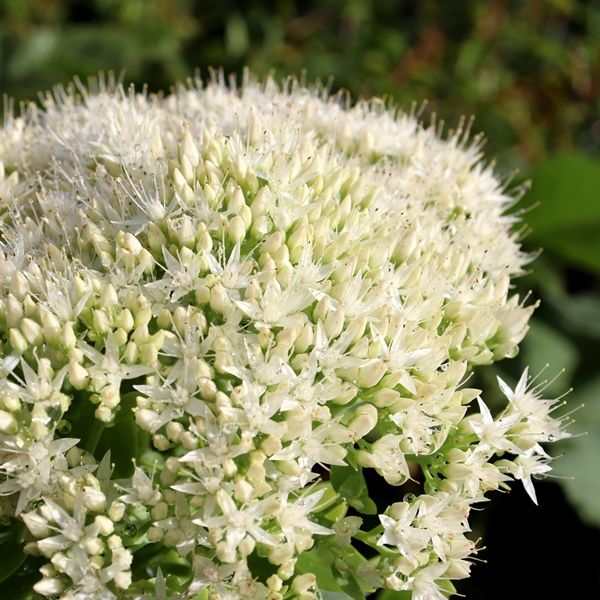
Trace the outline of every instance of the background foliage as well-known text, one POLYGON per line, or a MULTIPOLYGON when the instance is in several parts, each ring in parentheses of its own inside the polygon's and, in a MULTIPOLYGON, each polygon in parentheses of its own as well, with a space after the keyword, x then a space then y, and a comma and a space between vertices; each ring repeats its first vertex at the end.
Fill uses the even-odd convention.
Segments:
POLYGON ((535 374, 549 364, 541 378, 565 371, 549 385, 548 392, 558 395, 574 385, 564 410, 578 408, 574 431, 588 433, 565 444, 565 457, 555 462, 556 471, 568 478, 539 484, 540 509, 532 506, 521 490, 497 499, 474 525, 489 564, 475 567, 473 579, 458 588, 471 599, 505 597, 569 597, 576 579, 591 596, 600 591, 600 568, 584 545, 600 544, 600 374, 598 366, 600 343, 600 3, 571 0, 412 1, 378 0, 258 0, 253 2, 174 0, 0 0, 0 91, 18 100, 35 99, 37 92, 77 75, 84 80, 102 70, 125 71, 124 80, 159 91, 193 74, 195 68, 223 67, 226 73, 240 73, 246 64, 257 74, 296 75, 327 82, 333 90, 348 88, 354 97, 383 96, 405 108, 429 100, 423 116, 456 124, 461 115, 476 115, 474 130, 485 133, 487 157, 498 159, 499 170, 514 187, 528 178, 534 185, 515 208, 527 224, 526 248, 546 248, 517 286, 543 300, 518 359, 484 369, 477 375, 479 384, 493 389, 498 372, 511 379, 528 363, 535 374), (524 576, 519 588, 513 583, 524 576))

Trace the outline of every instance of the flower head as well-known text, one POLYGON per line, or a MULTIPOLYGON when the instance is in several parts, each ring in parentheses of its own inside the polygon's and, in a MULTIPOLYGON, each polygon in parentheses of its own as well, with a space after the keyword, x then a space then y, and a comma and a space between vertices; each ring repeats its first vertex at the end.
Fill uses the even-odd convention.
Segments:
POLYGON ((62 598, 117 598, 130 588, 159 598, 190 597, 203 589, 214 598, 318 598, 317 581, 309 566, 316 556, 367 593, 379 587, 413 591, 413 598, 444 598, 443 580, 467 577, 474 544, 467 539, 469 507, 512 478, 520 480, 535 501, 531 478, 550 469, 543 444, 565 435, 562 424, 550 415, 554 405, 521 380, 514 391, 500 381, 509 405, 495 417, 476 391, 461 388, 466 370, 514 354, 533 309, 510 292, 510 281, 527 263, 506 211, 513 201, 461 127, 445 139, 410 116, 363 102, 349 107, 319 90, 247 79, 242 87, 227 87, 218 79, 181 88, 167 97, 125 92, 119 85, 101 84, 97 91, 63 92, 20 118, 9 118, 0 132, 0 487, 2 516, 21 518, 35 540, 26 549, 47 558, 36 592, 62 598), (375 513, 362 470, 373 469, 393 487, 413 479, 424 485, 416 496, 397 503, 396 487, 375 531, 364 531, 358 516, 336 526, 348 507, 375 513), (369 563, 350 548, 354 538, 372 546, 381 556, 369 563), (130 569, 137 551, 152 557, 146 568, 130 569), (181 574, 171 578, 156 569, 163 561, 181 574), (115 465, 102 459, 109 445, 115 465))

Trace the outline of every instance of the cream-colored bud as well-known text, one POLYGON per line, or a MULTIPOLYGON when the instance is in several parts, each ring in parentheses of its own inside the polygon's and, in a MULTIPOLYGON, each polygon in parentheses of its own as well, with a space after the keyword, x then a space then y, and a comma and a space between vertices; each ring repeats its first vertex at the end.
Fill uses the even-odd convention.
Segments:
POLYGON ((112 520, 106 516, 103 515, 99 515, 94 518, 94 523, 98 529, 99 533, 104 536, 108 536, 113 533, 114 528, 114 524, 112 520))
POLYGON ((113 334, 113 341, 120 347, 124 346, 128 340, 128 335, 126 331, 120 328, 114 330, 112 336, 113 334))
POLYGON ((168 450, 171 445, 167 437, 161 434, 154 434, 152 438, 153 445, 157 450, 162 452, 168 450))
POLYGON ((107 333, 111 329, 111 324, 107 314, 102 310, 93 310, 93 326, 95 331, 101 334, 107 333))
POLYGON ((72 360, 70 360, 68 368, 68 374, 69 380, 75 389, 81 390, 85 388, 89 380, 88 371, 80 364, 72 360))
POLYGON ((57 343, 60 338, 61 324, 57 317, 47 309, 40 307, 40 317, 42 324, 43 335, 46 340, 51 343, 57 343))
POLYGON ((238 544, 237 549, 241 557, 246 557, 251 554, 254 550, 256 546, 255 539, 248 535, 238 544))
POLYGON ((232 303, 225 289, 221 284, 217 283, 211 290, 210 295, 210 306, 213 311, 224 315, 229 314, 233 307, 232 303))
POLYGON ((162 251, 167 245, 167 240, 165 236, 159 228, 153 223, 149 223, 146 235, 147 235, 148 243, 152 251, 156 254, 162 256, 162 251))
POLYGON ((277 571, 277 575, 284 581, 292 577, 295 569, 295 562, 292 558, 294 551, 289 545, 285 546, 280 545, 272 549, 269 553, 269 561, 274 564, 279 564, 280 566, 277 571))
POLYGON ((132 313, 129 309, 125 308, 120 313, 115 322, 116 326, 129 333, 133 328, 135 323, 132 313))
POLYGON ((251 235, 256 239, 260 239, 267 234, 273 229, 273 224, 270 218, 266 215, 262 215, 254 219, 252 223, 251 230, 251 235))
POLYGON ((130 364, 136 364, 138 357, 138 348, 135 342, 129 341, 126 346, 122 356, 124 362, 130 364))
POLYGON ((163 520, 168 516, 169 508, 167 502, 160 501, 152 508, 151 513, 152 518, 156 521, 163 520))
POLYGON ((24 313, 22 302, 17 299, 13 294, 9 294, 6 299, 5 304, 5 312, 6 316, 7 324, 10 328, 17 327, 23 317, 24 313))
POLYGON ((227 231, 229 238, 234 244, 239 243, 244 239, 246 232, 246 225, 244 221, 240 215, 234 215, 229 222, 227 229, 227 231))
POLYGON ((140 346, 139 351, 139 359, 141 363, 148 366, 152 366, 157 364, 158 358, 158 349, 153 343, 147 343, 140 346))
POLYGON ((186 127, 183 134, 180 146, 180 159, 185 156, 194 167, 198 164, 200 159, 200 155, 197 147, 194 141, 188 128, 186 127))
POLYGON ((250 501, 253 495, 254 491, 253 486, 249 482, 244 479, 240 478, 235 482, 234 489, 234 496, 238 501, 242 503, 246 503, 250 501))
POLYGON ((50 530, 47 520, 34 512, 30 512, 28 513, 21 513, 20 517, 24 522, 27 528, 31 533, 34 536, 38 538, 44 538, 50 536, 50 530))
POLYGON ((328 314, 327 315, 324 322, 325 331, 329 339, 335 338, 339 336, 343 329, 345 316, 345 311, 341 306, 336 309, 328 314))
POLYGON ((36 345, 41 343, 43 339, 43 335, 41 326, 35 321, 29 318, 24 318, 21 322, 20 329, 28 343, 32 345, 36 345))
POLYGON ((119 405, 120 397, 119 388, 113 385, 109 385, 102 389, 100 393, 100 401, 102 405, 112 409, 119 405))
POLYGON ((23 300, 30 291, 30 287, 26 277, 20 271, 16 271, 11 279, 10 288, 11 293, 19 300, 23 300))
POLYGON ((94 414, 95 418, 102 422, 107 423, 111 422, 113 417, 113 413, 112 413, 111 409, 106 406, 99 406, 95 409, 94 414))
POLYGON ((123 547, 123 544, 122 540, 118 535, 114 534, 109 537, 107 541, 108 545, 108 547, 112 550, 116 550, 123 547))
POLYGON ((217 557, 221 562, 226 563, 232 563, 236 562, 237 558, 237 554, 235 548, 229 544, 225 542, 218 542, 215 549, 217 557))
POLYGON ((0 432, 7 434, 12 434, 16 432, 18 427, 17 422, 13 415, 6 411, 0 409, 0 432))
POLYGON ((15 328, 11 328, 9 332, 9 338, 10 344, 14 351, 18 353, 22 353, 26 351, 28 347, 28 343, 25 337, 21 332, 21 331, 15 328))
MULTIPOLYGON (((148 325, 152 318, 152 310, 150 306, 145 306, 139 309, 134 315, 134 323, 136 328, 141 326, 148 325)), ((146 301, 145 297, 143 301, 146 301)))
POLYGON ((65 585, 61 579, 54 577, 45 577, 33 585, 33 590, 37 593, 41 595, 46 597, 56 595, 61 593, 65 590, 65 585))
POLYGON ((266 456, 271 456, 275 454, 281 450, 282 446, 281 440, 277 436, 271 435, 262 441, 261 448, 266 456))
POLYGON ((99 512, 103 511, 106 505, 106 497, 103 492, 94 488, 89 486, 85 486, 82 491, 82 495, 84 503, 87 508, 95 512, 99 512))
POLYGON ((226 478, 227 477, 232 477, 237 473, 238 469, 236 463, 232 459, 228 459, 224 461, 223 466, 223 472, 226 478))
POLYGON ((131 572, 127 571, 120 571, 114 575, 113 579, 115 586, 121 589, 126 590, 131 586, 132 576, 131 572))
POLYGON ((117 522, 121 520, 125 514, 126 506, 125 504, 115 499, 111 504, 108 511, 108 516, 113 522, 117 522))
POLYGON ((385 388, 378 391, 375 395, 373 399, 373 404, 377 407, 382 408, 393 405, 396 402, 401 398, 401 394, 397 391, 389 388, 385 388))
POLYGON ((385 374, 387 367, 386 363, 382 361, 371 363, 359 368, 357 382, 360 387, 368 388, 373 387, 380 381, 385 374))
POLYGON ((66 322, 62 327, 60 337, 61 345, 65 350, 69 350, 75 348, 77 342, 77 338, 74 331, 73 322, 66 322))
POLYGON ((83 546, 86 552, 90 555, 96 555, 101 553, 104 549, 104 545, 102 541, 98 538, 86 538, 83 542, 83 546))
POLYGON ((348 429, 354 433, 355 439, 359 439, 363 437, 376 426, 378 419, 378 411, 376 407, 371 404, 361 404, 354 412, 354 414, 351 420, 347 425, 348 429))
POLYGON ((150 543, 155 543, 161 541, 164 535, 164 531, 160 527, 152 526, 147 530, 147 536, 150 543))
POLYGON ((196 437, 190 432, 186 431, 179 437, 179 441, 183 447, 183 448, 187 450, 191 450, 196 449, 198 445, 198 441, 196 437))
POLYGON ((210 379, 204 377, 198 378, 198 389, 201 396, 204 400, 212 400, 215 396, 217 389, 216 384, 210 379))

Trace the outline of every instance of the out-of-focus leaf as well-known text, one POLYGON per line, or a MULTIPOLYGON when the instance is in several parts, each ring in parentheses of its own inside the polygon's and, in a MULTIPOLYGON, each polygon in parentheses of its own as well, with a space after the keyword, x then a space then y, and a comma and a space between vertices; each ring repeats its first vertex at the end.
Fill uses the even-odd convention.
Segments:
POLYGON ((598 194, 600 187, 600 167, 597 161, 582 154, 573 153, 556 156, 540 164, 532 173, 533 187, 526 197, 528 201, 539 201, 541 207, 528 213, 527 221, 534 229, 533 235, 538 236, 557 231, 600 223, 600 198, 598 194))
POLYGON ((562 480, 562 485, 566 492, 569 499, 578 509, 579 514, 585 521, 596 526, 600 526, 600 504, 598 500, 600 496, 600 479, 598 475, 598 463, 600 455, 600 429, 588 433, 569 446, 564 456, 556 462, 555 469, 556 473, 573 479, 562 480))
POLYGON ((546 302, 560 314, 563 324, 566 328, 574 333, 586 336, 600 337, 600 296, 593 294, 581 294, 570 296, 564 293, 550 295, 546 297, 546 302))
POLYGON ((227 49, 231 55, 237 57, 242 55, 247 50, 249 43, 249 36, 246 22, 243 16, 238 13, 232 13, 226 21, 226 27, 225 36, 227 49))
POLYGON ((532 173, 533 188, 525 198, 525 202, 541 204, 538 208, 529 212, 526 219, 532 230, 532 240, 551 250, 571 262, 600 272, 600 237, 597 233, 600 229, 600 164, 595 160, 582 154, 571 153, 556 156, 541 164, 532 173))
POLYGON ((566 336, 539 319, 532 319, 530 329, 522 344, 520 355, 524 364, 529 366, 531 374, 535 376, 549 364, 548 378, 552 378, 561 367, 565 372, 549 384, 545 391, 546 396, 557 395, 565 391, 570 385, 571 379, 578 362, 578 355, 576 347, 566 336))
POLYGON ((574 433, 580 435, 564 442, 562 446, 565 455, 556 460, 553 465, 555 473, 565 478, 559 480, 571 502, 579 509, 580 516, 588 522, 600 527, 600 479, 598 475, 598 463, 600 456, 600 376, 580 391, 576 391, 571 399, 570 405, 584 404, 582 408, 575 413, 575 422, 569 429, 574 433))

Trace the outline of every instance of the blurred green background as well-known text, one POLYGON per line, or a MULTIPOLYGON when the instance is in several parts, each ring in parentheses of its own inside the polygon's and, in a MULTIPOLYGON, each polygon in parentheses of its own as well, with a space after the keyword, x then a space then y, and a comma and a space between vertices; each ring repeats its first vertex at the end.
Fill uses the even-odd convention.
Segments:
POLYGON ((600 597, 600 573, 594 548, 600 543, 600 289, 600 3, 569 0, 416 1, 370 0, 273 1, 113 0, 0 0, 0 91, 18 100, 35 99, 38 92, 78 75, 84 80, 102 70, 125 71, 124 80, 159 90, 193 74, 196 68, 223 67, 227 73, 240 73, 247 64, 255 74, 297 75, 328 82, 332 89, 347 88, 354 97, 385 96, 404 108, 428 99, 425 119, 435 113, 452 127, 462 115, 476 116, 474 130, 485 133, 487 157, 497 160, 498 171, 514 187, 528 179, 534 185, 517 206, 527 226, 524 244, 531 251, 545 248, 517 287, 543 300, 518 358, 480 371, 479 383, 494 391, 496 373, 513 380, 527 363, 535 374, 543 368, 550 379, 564 367, 564 371, 547 389, 556 396, 573 386, 563 411, 579 407, 573 431, 585 434, 563 444, 564 457, 555 462, 556 472, 566 478, 538 483, 540 508, 533 507, 518 485, 510 496, 500 496, 475 520, 474 529, 485 547, 480 556, 490 564, 475 566, 473 578, 457 588, 469 598, 569 598, 577 580, 591 597, 600 597))

